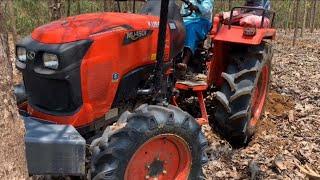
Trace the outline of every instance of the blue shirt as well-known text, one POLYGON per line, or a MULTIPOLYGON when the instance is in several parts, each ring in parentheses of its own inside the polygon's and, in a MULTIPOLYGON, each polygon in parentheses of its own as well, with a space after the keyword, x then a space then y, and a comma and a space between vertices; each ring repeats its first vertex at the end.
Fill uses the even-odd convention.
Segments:
POLYGON ((269 10, 271 9, 271 5, 270 0, 263 0, 263 4, 262 4, 264 9, 269 10))
MULTIPOLYGON (((193 12, 190 16, 184 17, 184 23, 187 24, 192 22, 196 22, 202 20, 200 19, 205 19, 209 21, 210 22, 212 22, 213 4, 214 0, 190 0, 190 2, 194 5, 198 7, 200 12, 193 12)), ((181 14, 187 14, 188 12, 187 6, 188 5, 184 4, 183 5, 181 9, 181 14)))
POLYGON ((261 7, 267 10, 270 10, 271 6, 270 0, 246 0, 246 5, 252 6, 261 7))

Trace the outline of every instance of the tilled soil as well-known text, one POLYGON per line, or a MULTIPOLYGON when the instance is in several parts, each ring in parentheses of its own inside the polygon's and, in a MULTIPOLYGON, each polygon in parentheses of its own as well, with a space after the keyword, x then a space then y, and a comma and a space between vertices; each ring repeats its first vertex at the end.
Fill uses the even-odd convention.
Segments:
POLYGON ((265 111, 256 134, 247 147, 237 149, 233 148, 223 139, 213 132, 210 127, 206 126, 203 129, 210 143, 208 153, 210 160, 208 164, 203 168, 207 179, 293 179, 320 178, 320 81, 320 31, 313 34, 305 34, 304 37, 297 41, 297 45, 292 47, 291 35, 286 35, 282 32, 279 33, 278 38, 275 43, 275 52, 273 60, 273 67, 271 89, 265 111))

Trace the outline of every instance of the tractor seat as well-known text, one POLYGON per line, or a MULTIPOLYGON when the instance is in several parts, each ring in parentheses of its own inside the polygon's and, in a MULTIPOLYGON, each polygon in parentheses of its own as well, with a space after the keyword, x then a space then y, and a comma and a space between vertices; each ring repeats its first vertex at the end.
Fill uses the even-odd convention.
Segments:
MULTIPOLYGON (((245 13, 239 14, 238 10, 237 12, 236 10, 235 14, 237 15, 233 16, 231 24, 234 25, 238 25, 246 27, 259 27, 261 26, 262 18, 263 20, 262 15, 258 15, 250 13, 245 13)), ((230 18, 230 12, 223 12, 222 16, 224 20, 224 24, 229 24, 230 18)), ((264 17, 264 20, 263 27, 270 27, 271 23, 269 18, 268 17, 264 17)))

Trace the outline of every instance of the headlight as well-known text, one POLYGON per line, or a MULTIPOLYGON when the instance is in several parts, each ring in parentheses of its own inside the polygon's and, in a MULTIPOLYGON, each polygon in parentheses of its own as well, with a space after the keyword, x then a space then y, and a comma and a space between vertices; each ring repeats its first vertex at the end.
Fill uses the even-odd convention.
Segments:
POLYGON ((59 63, 58 56, 54 54, 48 53, 44 53, 42 59, 43 59, 43 63, 44 67, 51 69, 55 69, 54 70, 58 69, 59 63))
POLYGON ((17 47, 16 53, 17 51, 17 56, 18 60, 22 62, 26 62, 27 58, 26 52, 27 52, 25 48, 21 47, 17 47))

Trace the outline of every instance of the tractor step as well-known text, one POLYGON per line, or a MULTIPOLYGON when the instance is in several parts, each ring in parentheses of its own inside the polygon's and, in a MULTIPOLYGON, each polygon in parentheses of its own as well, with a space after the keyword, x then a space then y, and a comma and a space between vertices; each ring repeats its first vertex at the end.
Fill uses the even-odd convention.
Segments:
MULTIPOLYGON (((192 90, 196 95, 198 99, 199 106, 201 111, 201 116, 200 118, 196 118, 197 122, 201 125, 208 124, 208 115, 206 109, 205 101, 204 100, 203 93, 208 87, 206 80, 206 76, 199 76, 203 78, 199 80, 178 80, 175 85, 176 89, 181 90, 192 90)), ((177 106, 178 106, 176 99, 176 97, 173 97, 173 104, 177 106)))
POLYGON ((29 174, 34 175, 76 175, 76 176, 85 174, 85 149, 86 141, 78 132, 73 126, 69 125, 62 125, 52 124, 40 122, 36 119, 31 117, 22 116, 25 123, 26 131, 25 139, 26 151, 27 165, 29 174))
POLYGON ((189 86, 191 88, 197 86, 205 86, 208 84, 204 81, 199 81, 185 80, 179 80, 178 79, 177 84, 181 84, 187 86, 189 86))
POLYGON ((176 83, 176 88, 182 90, 189 90, 198 91, 202 91, 206 90, 208 86, 206 81, 206 77, 198 76, 191 80, 178 80, 176 83))

